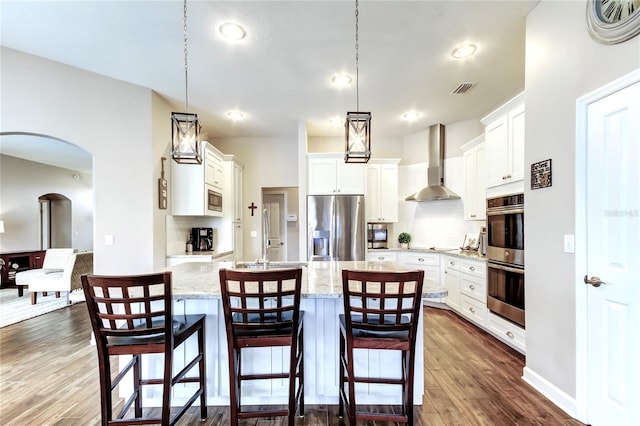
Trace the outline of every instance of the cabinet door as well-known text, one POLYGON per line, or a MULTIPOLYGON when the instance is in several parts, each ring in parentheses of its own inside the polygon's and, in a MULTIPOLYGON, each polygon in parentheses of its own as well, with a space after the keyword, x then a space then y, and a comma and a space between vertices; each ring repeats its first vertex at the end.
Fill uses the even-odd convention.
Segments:
POLYGON ((336 159, 308 159, 308 172, 309 176, 308 181, 308 189, 309 195, 330 195, 335 193, 336 187, 336 159))
POLYGON ((478 196, 477 191, 476 182, 477 178, 476 157, 474 148, 463 153, 463 159, 465 178, 464 209, 465 220, 478 220, 477 213, 478 196))
POLYGON ((398 201, 397 197, 398 191, 398 166, 394 164, 393 165, 383 164, 380 167, 380 179, 379 184, 380 216, 384 222, 398 222, 398 201))
POLYGON ((524 151, 525 129, 525 113, 524 104, 509 113, 509 128, 510 150, 510 159, 511 163, 510 168, 510 176, 509 181, 512 182, 522 180, 524 179, 524 151))
POLYGON ((345 163, 341 160, 336 160, 336 193, 346 195, 364 195, 365 191, 365 164, 361 164, 345 163))
POLYGON ((448 295, 444 302, 454 310, 459 311, 460 307, 460 286, 459 257, 443 255, 441 256, 442 282, 448 292, 448 295))
POLYGON ((381 217, 380 213, 381 209, 380 188, 380 172, 381 174, 380 165, 374 164, 367 164, 366 169, 366 186, 365 199, 366 221, 369 222, 381 222, 381 217))
POLYGON ((243 168, 239 164, 235 163, 233 165, 233 198, 234 196, 233 205, 233 222, 242 222, 243 206, 242 196, 243 188, 243 168))
POLYGON ((242 223, 233 223, 233 249, 236 260, 243 260, 243 227, 242 223))
POLYGON ((508 171, 510 162, 509 159, 510 155, 508 133, 508 117, 506 115, 487 126, 485 130, 487 181, 487 187, 492 187, 504 184, 508 171))
POLYGON ((476 220, 486 220, 486 175, 487 171, 486 166, 486 151, 485 144, 483 143, 475 148, 476 181, 475 185, 476 197, 476 220))

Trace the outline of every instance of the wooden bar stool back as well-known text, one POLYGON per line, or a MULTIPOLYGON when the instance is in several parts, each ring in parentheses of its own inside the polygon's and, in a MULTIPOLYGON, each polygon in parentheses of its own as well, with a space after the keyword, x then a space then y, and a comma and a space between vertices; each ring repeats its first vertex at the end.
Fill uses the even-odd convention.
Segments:
POLYGON ((287 416, 289 425, 294 425, 296 408, 299 408, 299 416, 304 416, 304 369, 303 346, 303 314, 300 310, 300 301, 302 268, 249 271, 243 271, 224 269, 219 270, 228 346, 230 391, 230 419, 232 425, 237 425, 240 419, 260 417, 287 416), (257 410, 243 410, 241 402, 242 381, 288 378, 288 401, 286 409, 257 410), (282 372, 252 372, 248 374, 243 373, 242 364, 242 348, 290 347, 288 371, 282 372))
POLYGON ((390 272, 342 270, 344 305, 344 314, 339 315, 340 330, 339 403, 339 416, 343 418, 345 405, 350 425, 355 425, 357 420, 386 421, 413 424, 413 394, 415 347, 418 325, 424 276, 424 271, 390 272), (357 410, 356 399, 356 383, 400 385, 402 390, 402 408, 400 413, 365 412, 357 410), (401 351, 402 365, 400 378, 385 377, 355 376, 354 349, 387 350, 401 351))
POLYGON ((129 276, 110 276, 82 275, 81 279, 97 347, 100 381, 102 425, 129 425, 152 424, 173 425, 199 397, 201 419, 207 418, 205 375, 205 315, 172 315, 171 272, 154 274, 129 276), (133 377, 133 392, 117 416, 113 416, 113 391, 130 371, 133 377), (188 401, 171 416, 171 389, 177 383, 194 383, 198 383, 198 387, 188 401), (197 352, 191 360, 185 361, 185 365, 179 372, 174 373, 174 350, 193 335, 197 335, 197 352), (162 386, 162 405, 160 417, 150 415, 150 410, 142 408, 143 386, 162 386), (163 375, 159 378, 142 378, 142 354, 164 354, 163 375), (111 374, 111 355, 133 355, 129 363, 113 378, 111 374), (196 378, 185 376, 193 369, 198 373, 196 378), (132 404, 134 408, 132 418, 130 411, 132 404))

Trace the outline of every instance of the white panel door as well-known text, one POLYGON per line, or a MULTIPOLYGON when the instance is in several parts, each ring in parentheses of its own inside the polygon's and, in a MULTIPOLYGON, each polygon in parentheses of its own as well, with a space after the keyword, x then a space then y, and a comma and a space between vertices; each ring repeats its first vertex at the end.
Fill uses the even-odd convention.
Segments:
POLYGON ((286 260, 286 237, 285 214, 285 205, 284 194, 280 193, 270 193, 263 196, 264 207, 268 210, 269 225, 268 246, 268 256, 270 261, 281 261, 286 260))
POLYGON ((587 348, 587 406, 588 422, 594 425, 637 425, 640 418, 640 256, 638 245, 640 233, 640 82, 627 87, 587 106, 586 169, 587 260, 585 281, 605 283, 599 286, 589 285, 587 292, 587 348))

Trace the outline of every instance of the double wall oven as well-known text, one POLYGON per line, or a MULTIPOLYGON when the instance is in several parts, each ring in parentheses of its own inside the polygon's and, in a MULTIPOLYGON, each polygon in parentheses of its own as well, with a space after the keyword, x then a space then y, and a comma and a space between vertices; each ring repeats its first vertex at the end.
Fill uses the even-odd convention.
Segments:
POLYGON ((487 282, 488 286, 487 303, 489 310, 523 327, 525 326, 524 263, 524 194, 521 193, 487 199, 487 282))

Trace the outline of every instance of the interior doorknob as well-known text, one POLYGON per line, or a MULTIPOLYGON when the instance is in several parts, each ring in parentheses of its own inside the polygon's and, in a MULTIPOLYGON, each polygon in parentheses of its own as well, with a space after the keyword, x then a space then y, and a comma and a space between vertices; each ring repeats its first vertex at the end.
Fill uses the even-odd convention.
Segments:
POLYGON ((607 284, 605 282, 601 281, 599 277, 595 276, 594 276, 589 279, 588 278, 586 274, 584 277, 584 283, 587 284, 591 285, 595 287, 598 287, 603 284, 607 284))

